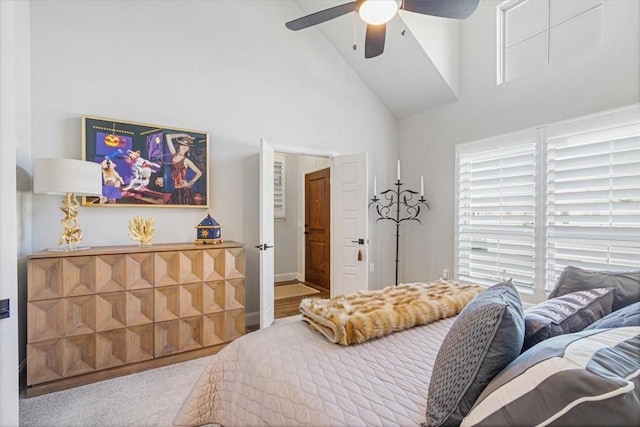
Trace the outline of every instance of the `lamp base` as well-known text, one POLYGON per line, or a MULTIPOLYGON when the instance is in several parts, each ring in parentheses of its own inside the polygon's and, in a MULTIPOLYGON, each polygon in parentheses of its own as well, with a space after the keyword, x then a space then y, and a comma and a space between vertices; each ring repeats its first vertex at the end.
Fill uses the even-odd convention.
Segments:
POLYGON ((79 249, 76 245, 80 243, 82 239, 82 231, 79 227, 79 223, 77 217, 79 204, 74 193, 66 193, 66 194, 62 201, 62 205, 60 209, 65 215, 61 221, 63 228, 63 233, 60 239, 59 244, 63 246, 62 250, 75 250, 79 249))

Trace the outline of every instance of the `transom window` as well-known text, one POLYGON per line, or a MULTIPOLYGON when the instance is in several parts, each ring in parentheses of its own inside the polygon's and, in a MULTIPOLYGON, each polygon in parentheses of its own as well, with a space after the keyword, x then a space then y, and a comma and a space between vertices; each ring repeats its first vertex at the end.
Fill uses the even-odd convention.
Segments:
POLYGON ((498 5, 499 20, 498 25, 499 52, 498 57, 498 85, 546 67, 566 58, 598 46, 602 43, 602 16, 603 4, 602 0, 582 0, 578 1, 558 0, 510 0, 498 5))

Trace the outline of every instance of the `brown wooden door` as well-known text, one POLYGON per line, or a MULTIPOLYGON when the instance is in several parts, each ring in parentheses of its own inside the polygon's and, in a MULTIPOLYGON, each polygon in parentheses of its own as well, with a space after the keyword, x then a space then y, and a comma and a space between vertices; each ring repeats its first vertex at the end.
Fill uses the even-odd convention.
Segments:
POLYGON ((329 290, 330 286, 330 168, 305 174, 305 280, 329 290))

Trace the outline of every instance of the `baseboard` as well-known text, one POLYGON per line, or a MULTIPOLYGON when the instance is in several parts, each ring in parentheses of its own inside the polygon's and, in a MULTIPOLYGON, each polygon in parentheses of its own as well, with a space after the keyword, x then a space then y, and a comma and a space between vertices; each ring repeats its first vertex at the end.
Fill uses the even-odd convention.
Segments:
POLYGON ((253 326, 258 325, 259 327, 260 321, 260 312, 253 312, 249 313, 246 313, 245 318, 245 325, 248 326, 253 326))
POLYGON ((304 279, 304 275, 301 273, 296 273, 296 277, 295 279, 300 282, 304 282, 305 281, 304 279))
POLYGON ((275 274, 274 277, 274 282, 281 282, 286 281, 299 280, 298 277, 302 275, 299 273, 294 273, 285 273, 275 274))

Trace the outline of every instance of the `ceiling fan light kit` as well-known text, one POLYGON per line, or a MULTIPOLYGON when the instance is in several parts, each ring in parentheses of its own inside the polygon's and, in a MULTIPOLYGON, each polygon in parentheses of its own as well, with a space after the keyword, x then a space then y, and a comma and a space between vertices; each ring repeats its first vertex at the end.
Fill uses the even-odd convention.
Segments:
POLYGON ((416 13, 440 17, 458 19, 465 19, 473 13, 479 4, 479 0, 358 0, 319 11, 288 22, 284 25, 289 29, 296 31, 316 25, 355 11, 367 25, 365 40, 365 58, 372 58, 383 54, 386 34, 386 25, 397 13, 399 9, 416 13))
POLYGON ((385 24, 391 20, 396 14, 399 8, 399 2, 396 0, 369 0, 361 2, 357 11, 357 12, 362 20, 371 25, 378 25, 385 24))

